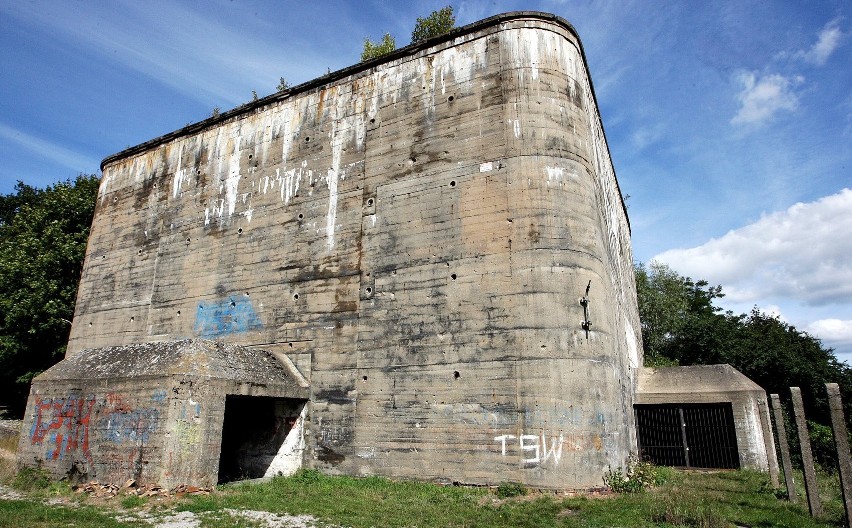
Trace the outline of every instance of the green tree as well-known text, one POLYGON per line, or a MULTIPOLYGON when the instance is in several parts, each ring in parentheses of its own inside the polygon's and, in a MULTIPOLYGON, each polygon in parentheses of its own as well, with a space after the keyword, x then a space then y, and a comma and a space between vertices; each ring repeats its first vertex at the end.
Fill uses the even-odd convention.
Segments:
POLYGON ((285 77, 280 77, 279 82, 276 88, 276 91, 279 92, 289 90, 290 86, 289 82, 287 81, 285 77))
POLYGON ((448 33, 455 27, 455 18, 452 6, 447 6, 439 10, 434 11, 425 18, 418 17, 411 36, 411 42, 415 43, 427 40, 434 37, 448 33))
POLYGON ((724 296, 720 286, 709 286, 705 280, 694 281, 690 278, 681 276, 666 265, 653 261, 648 266, 638 262, 634 268, 636 277, 638 304, 646 362, 650 366, 677 364, 681 362, 682 349, 690 345, 684 338, 703 328, 715 324, 715 315, 721 310, 713 305, 713 299, 724 296))
POLYGON ((361 62, 377 58, 392 52, 396 49, 396 46, 394 37, 388 33, 385 33, 380 42, 373 43, 369 38, 365 38, 363 49, 361 56, 361 62))
POLYGON ((99 184, 98 177, 81 175, 75 180, 58 183, 45 189, 36 189, 19 182, 15 193, 0 197, 0 319, 0 401, 14 412, 22 412, 31 379, 61 359, 65 352, 88 235, 94 212, 99 184))

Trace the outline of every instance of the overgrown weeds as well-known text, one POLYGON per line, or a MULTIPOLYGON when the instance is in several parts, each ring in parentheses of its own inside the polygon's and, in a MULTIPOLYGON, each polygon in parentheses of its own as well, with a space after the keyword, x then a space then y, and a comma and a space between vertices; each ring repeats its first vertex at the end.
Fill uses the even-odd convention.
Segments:
POLYGON ((628 460, 626 469, 616 468, 609 468, 603 478, 604 484, 616 493, 637 493, 662 484, 671 476, 671 469, 657 466, 649 462, 641 460, 632 455, 628 460))

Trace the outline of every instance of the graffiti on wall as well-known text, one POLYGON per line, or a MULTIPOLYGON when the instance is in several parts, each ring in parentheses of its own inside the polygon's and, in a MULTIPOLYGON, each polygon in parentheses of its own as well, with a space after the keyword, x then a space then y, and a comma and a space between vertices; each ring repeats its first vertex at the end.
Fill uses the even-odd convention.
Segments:
POLYGON ((500 452, 503 457, 510 456, 519 456, 521 467, 531 467, 543 465, 549 462, 555 467, 559 465, 565 450, 570 451, 581 451, 590 448, 600 451, 603 446, 601 436, 596 434, 589 439, 586 435, 566 435, 560 432, 559 436, 542 434, 523 434, 517 435, 505 434, 494 437, 493 441, 499 445, 500 452))
POLYGON ((106 404, 103 411, 99 412, 98 429, 105 440, 118 444, 128 442, 135 444, 147 444, 150 435, 156 428, 159 421, 160 411, 156 408, 147 407, 135 409, 123 401, 122 397, 114 393, 107 393, 106 404))
POLYGON ((198 306, 194 328, 194 332, 197 336, 205 338, 217 338, 238 333, 243 333, 262 328, 262 323, 249 299, 241 296, 231 296, 224 299, 206 302, 202 301, 198 306))
POLYGON ((29 434, 31 445, 46 446, 45 460, 63 460, 68 456, 77 456, 91 463, 90 437, 98 437, 116 444, 130 443, 134 445, 142 445, 147 443, 149 435, 155 431, 159 423, 160 411, 153 407, 144 407, 136 408, 126 403, 122 397, 115 393, 108 393, 100 400, 93 395, 83 396, 73 394, 60 397, 36 397, 34 408, 34 420, 29 434))
POLYGON ((36 397, 35 406, 35 417, 30 432, 31 443, 40 445, 47 444, 46 459, 51 460, 63 459, 67 453, 75 453, 79 451, 86 460, 91 461, 91 455, 89 447, 89 429, 92 411, 95 404, 94 396, 83 398, 75 394, 67 397, 53 398, 46 398, 36 397))

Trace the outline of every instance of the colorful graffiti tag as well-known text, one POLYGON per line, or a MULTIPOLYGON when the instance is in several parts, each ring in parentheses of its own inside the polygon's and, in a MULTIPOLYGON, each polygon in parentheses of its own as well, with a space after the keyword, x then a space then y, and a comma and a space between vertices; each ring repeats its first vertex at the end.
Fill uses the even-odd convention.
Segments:
POLYGON ((159 409, 151 407, 134 408, 123 400, 121 396, 114 393, 108 393, 102 401, 91 395, 84 397, 76 395, 50 398, 36 397, 34 409, 35 416, 30 432, 31 445, 46 445, 47 449, 44 456, 46 460, 64 460, 66 456, 78 456, 91 463, 92 455, 89 445, 91 437, 95 436, 116 444, 144 445, 158 426, 160 415, 159 409))
POLYGON ((216 338, 238 333, 243 333, 262 328, 262 322, 256 313, 250 300, 243 297, 232 296, 228 298, 209 302, 200 302, 198 306, 194 328, 194 332, 197 336, 205 338, 216 338))
POLYGON ((36 414, 30 433, 31 444, 42 444, 47 440, 48 449, 45 454, 45 458, 51 460, 64 459, 66 454, 80 452, 85 459, 91 462, 91 454, 89 448, 89 430, 92 411, 95 404, 94 395, 84 398, 72 395, 67 397, 57 398, 36 398, 35 409, 36 414))

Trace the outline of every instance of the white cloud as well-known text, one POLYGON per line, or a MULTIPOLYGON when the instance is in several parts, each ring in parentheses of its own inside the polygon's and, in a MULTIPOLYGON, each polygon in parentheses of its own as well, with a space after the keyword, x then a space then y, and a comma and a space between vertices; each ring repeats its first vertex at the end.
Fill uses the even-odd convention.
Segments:
POLYGON ((786 210, 765 215, 752 224, 731 231, 721 237, 694 248, 669 250, 655 257, 682 274, 705 279, 716 285, 721 283, 731 302, 766 304, 768 299, 786 299, 814 306, 849 303, 852 296, 852 240, 852 190, 848 188, 810 203, 797 203, 786 210))
POLYGON ((805 330, 813 335, 817 335, 823 340, 830 344, 847 345, 852 345, 852 320, 828 319, 821 319, 813 322, 806 326, 805 330))
POLYGON ((817 42, 813 44, 809 50, 797 52, 794 57, 798 58, 814 65, 821 66, 825 64, 829 57, 839 45, 843 36, 843 33, 839 26, 839 19, 835 19, 826 24, 820 32, 818 38, 817 42))
POLYGON ((790 111, 796 110, 798 106, 798 95, 794 92, 795 87, 803 82, 804 78, 800 76, 787 77, 776 74, 758 76, 755 72, 741 72, 736 77, 736 82, 741 85, 741 90, 737 96, 740 104, 739 112, 731 119, 731 124, 738 125, 758 124, 769 120, 778 112, 783 110, 790 111))

